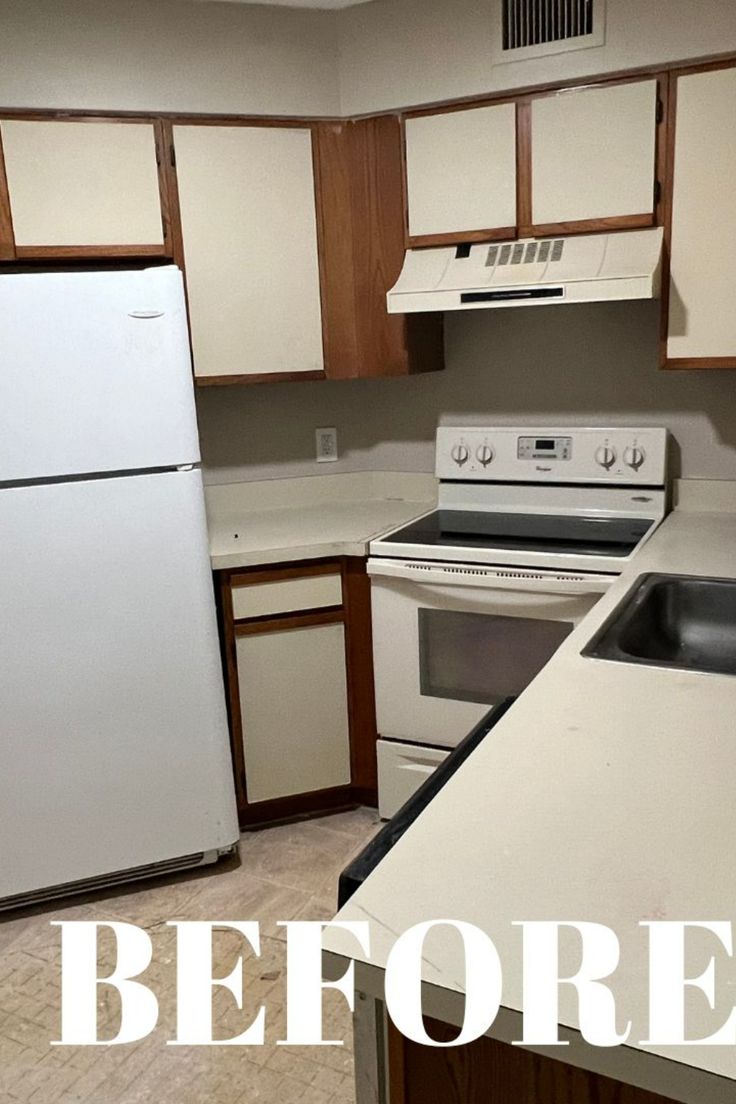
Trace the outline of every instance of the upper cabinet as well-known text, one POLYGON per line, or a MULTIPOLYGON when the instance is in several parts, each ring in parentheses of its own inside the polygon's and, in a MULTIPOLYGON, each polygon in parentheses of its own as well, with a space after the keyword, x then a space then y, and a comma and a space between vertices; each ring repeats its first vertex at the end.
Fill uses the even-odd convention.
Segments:
POLYGON ((513 102, 482 107, 407 117, 405 123, 406 178, 409 240, 411 245, 443 244, 447 237, 455 241, 460 231, 464 240, 514 239, 517 225, 516 196, 516 108, 513 102))
POLYGON ((5 119, 0 122, 0 257, 4 259, 79 258, 127 256, 167 256, 170 252, 160 184, 157 123, 122 120, 71 120, 5 119))
POLYGON ((321 377, 324 367, 312 135, 310 127, 185 125, 173 128, 184 262, 188 295, 195 376, 205 381, 309 374, 311 379, 321 377))
POLYGON ((736 206, 733 201, 736 166, 736 67, 691 72, 673 79, 672 104, 675 126, 669 227, 670 280, 666 320, 668 333, 663 348, 665 368, 736 368, 736 328, 733 305, 733 275, 736 252, 736 206))
POLYGON ((657 79, 566 90, 531 98, 529 105, 529 139, 531 154, 531 209, 528 215, 531 225, 527 227, 525 214, 520 217, 521 231, 525 236, 651 226, 655 223, 659 101, 657 79))

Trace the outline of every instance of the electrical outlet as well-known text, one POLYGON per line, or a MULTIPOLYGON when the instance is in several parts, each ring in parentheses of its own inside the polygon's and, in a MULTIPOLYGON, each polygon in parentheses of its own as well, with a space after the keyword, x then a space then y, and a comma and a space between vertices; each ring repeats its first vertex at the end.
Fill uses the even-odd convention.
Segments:
POLYGON ((331 428, 320 428, 316 429, 316 456, 317 462, 336 462, 338 458, 337 429, 333 427, 331 428))

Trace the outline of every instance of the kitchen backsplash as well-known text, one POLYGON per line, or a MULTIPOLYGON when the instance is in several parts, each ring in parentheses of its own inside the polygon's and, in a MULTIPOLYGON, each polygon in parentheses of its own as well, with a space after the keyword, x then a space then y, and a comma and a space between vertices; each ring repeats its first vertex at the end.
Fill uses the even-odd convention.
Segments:
POLYGON ((324 474, 324 467, 314 462, 314 428, 336 425, 341 459, 329 466, 329 474, 366 470, 432 471, 435 425, 469 423, 660 424, 670 428, 676 441, 675 474, 690 478, 736 480, 736 372, 661 372, 656 367, 659 303, 635 302, 465 313, 446 317, 447 369, 441 373, 398 380, 278 384, 198 392, 198 405, 206 478, 210 483, 324 474))

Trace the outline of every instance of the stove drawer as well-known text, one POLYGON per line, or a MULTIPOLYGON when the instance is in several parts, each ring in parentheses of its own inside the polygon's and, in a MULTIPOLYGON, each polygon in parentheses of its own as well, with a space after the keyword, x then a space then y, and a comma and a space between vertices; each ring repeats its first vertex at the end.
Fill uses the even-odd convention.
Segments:
POLYGON ((379 740, 377 746, 379 790, 379 814, 384 819, 391 819, 436 769, 450 754, 450 750, 414 744, 401 743, 379 740))

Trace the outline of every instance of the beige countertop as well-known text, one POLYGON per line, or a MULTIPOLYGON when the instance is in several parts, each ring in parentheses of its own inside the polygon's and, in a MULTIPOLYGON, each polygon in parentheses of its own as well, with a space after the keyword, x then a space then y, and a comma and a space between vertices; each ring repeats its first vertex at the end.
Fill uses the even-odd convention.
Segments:
MULTIPOLYGON (((357 954, 356 981, 365 992, 380 998, 386 960, 398 935, 415 924, 438 918, 462 919, 478 926, 493 938, 504 968, 503 1008, 491 1033, 507 1041, 521 1038, 522 981, 519 920, 599 921, 615 930, 621 945, 621 964, 610 982, 620 1008, 619 1024, 633 1020, 632 1042, 605 1051, 582 1042, 572 986, 561 986, 560 1021, 569 1046, 550 1055, 689 1104, 721 1104, 736 1099, 736 1046, 643 1047, 647 1034, 648 973, 646 932, 639 925, 646 920, 736 920, 734 765, 736 761, 736 678, 616 663, 584 657, 579 653, 642 572, 653 571, 736 578, 736 512, 690 512, 704 496, 692 488, 678 497, 680 504, 504 718, 394 848, 339 915, 341 920, 369 920, 372 956, 357 954)), ((459 938, 434 934, 423 965, 426 1012, 451 1022, 461 1022, 464 964, 459 938)), ((709 936, 704 943, 693 933, 693 974, 701 973, 715 953, 720 992, 713 1012, 702 992, 687 1000, 687 1015, 692 1038, 714 1033, 727 1020, 736 987, 736 966, 709 936)), ((332 928, 324 935, 335 969, 357 953, 353 939, 332 928)), ((579 962, 562 954, 561 966, 573 974, 579 962)), ((736 500, 732 488, 721 508, 734 511, 736 500)))
POLYGON ((436 501, 436 479, 430 475, 405 473, 368 472, 342 475, 207 486, 206 495, 212 569, 235 568, 336 556, 366 556, 370 540, 433 509, 436 501))

